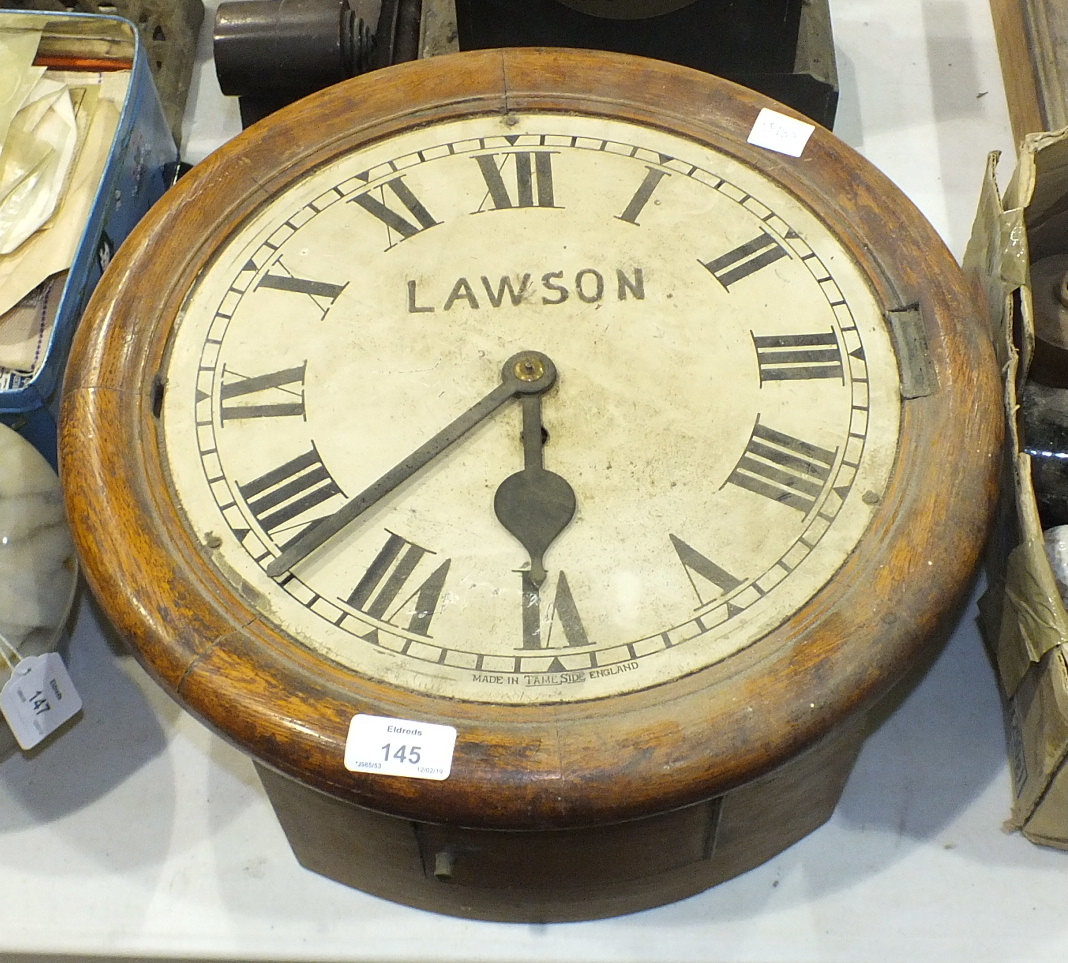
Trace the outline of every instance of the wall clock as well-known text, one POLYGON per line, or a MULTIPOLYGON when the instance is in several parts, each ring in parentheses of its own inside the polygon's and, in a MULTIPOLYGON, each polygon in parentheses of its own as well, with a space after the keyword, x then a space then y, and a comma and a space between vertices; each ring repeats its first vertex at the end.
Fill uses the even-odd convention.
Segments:
POLYGON ((763 861, 828 818, 859 746, 866 710, 930 647, 968 585, 986 530, 996 477, 998 371, 957 267, 931 228, 891 183, 829 133, 817 128, 798 159, 746 143, 765 98, 702 73, 613 54, 531 50, 478 52, 409 64, 325 90, 248 131, 184 177, 118 253, 81 328, 66 385, 62 450, 69 514, 93 592, 150 672, 182 704, 252 756, 297 856, 308 867, 390 899, 457 914, 511 920, 579 919, 623 912, 686 896, 763 861))

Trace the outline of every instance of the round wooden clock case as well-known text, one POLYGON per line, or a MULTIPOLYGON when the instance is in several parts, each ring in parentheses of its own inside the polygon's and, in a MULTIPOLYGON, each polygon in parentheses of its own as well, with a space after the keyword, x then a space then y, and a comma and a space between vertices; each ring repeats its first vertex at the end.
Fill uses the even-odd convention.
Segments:
POLYGON ((147 669, 181 704, 252 756, 297 858, 309 868, 390 899, 459 915, 506 920, 583 919, 631 911, 690 895, 768 859, 830 816, 860 744, 867 710, 930 649, 964 593, 980 553, 995 492, 999 375, 958 268, 928 224, 890 182, 827 131, 817 128, 798 158, 747 143, 766 98, 677 66, 585 51, 481 51, 406 65, 330 88, 251 129, 194 169, 150 214, 114 259, 80 327, 67 379, 60 447, 70 520, 94 594, 147 669), (455 736, 455 748, 422 741, 432 727, 455 736))

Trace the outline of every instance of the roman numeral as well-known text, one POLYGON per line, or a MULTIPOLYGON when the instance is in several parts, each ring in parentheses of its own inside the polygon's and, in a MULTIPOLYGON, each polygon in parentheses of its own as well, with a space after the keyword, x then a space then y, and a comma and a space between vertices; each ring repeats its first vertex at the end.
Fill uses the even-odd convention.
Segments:
POLYGON ((814 506, 829 476, 838 451, 831 451, 761 425, 758 419, 743 455, 726 481, 807 514, 814 506))
POLYGON ((665 176, 669 176, 666 171, 661 170, 651 167, 647 167, 647 172, 641 184, 618 219, 628 222, 637 226, 639 223, 637 219, 648 202, 659 183, 665 176))
POLYGON ((732 285, 787 255, 786 251, 767 233, 762 232, 754 238, 719 257, 707 262, 700 262, 727 290, 732 285))
POLYGON ((403 176, 398 176, 378 188, 379 198, 369 191, 354 197, 351 200, 376 218, 387 227, 387 251, 403 241, 439 224, 403 180, 403 176), (386 191, 387 187, 404 208, 406 214, 399 213, 386 203, 386 191))
POLYGON ((305 415, 304 394, 304 384, 306 361, 299 366, 254 376, 245 376, 229 370, 224 366, 220 391, 220 421, 224 425, 229 421, 253 418, 267 418, 305 415))
POLYGON ((279 259, 274 265, 287 273, 267 273, 256 283, 256 290, 264 288, 301 294, 309 296, 324 316, 348 284, 338 284, 293 276, 279 259))
POLYGON ((523 633, 522 650, 541 650, 551 646, 554 628, 558 624, 568 647, 575 647, 591 645, 565 574, 561 571, 558 577, 551 611, 548 620, 548 629, 543 639, 543 624, 540 587, 534 582, 529 571, 520 572, 522 582, 522 625, 523 633))
MULTIPOLYGON (((314 446, 310 450, 242 485, 237 486, 249 509, 266 533, 272 536, 288 528, 293 521, 335 495, 343 494, 330 475, 314 446)), ((299 525, 301 529, 311 522, 307 520, 299 525)))
POLYGON ((503 159, 498 163, 499 154, 473 155, 489 191, 477 211, 486 210, 486 199, 490 201, 494 210, 536 207, 555 207, 552 168, 552 151, 516 151, 503 154, 503 159), (514 201, 505 182, 503 172, 507 167, 511 168, 515 197, 514 201))
POLYGON ((407 630, 428 637, 431 621, 436 612, 452 559, 443 560, 422 582, 411 587, 413 574, 424 557, 434 553, 390 531, 387 540, 346 600, 348 605, 373 617, 393 624, 398 615, 409 614, 407 630), (402 592, 408 592, 402 599, 402 592))
POLYGON ((690 582, 701 604, 707 604, 708 600, 702 590, 703 583, 710 583, 719 589, 718 595, 726 594, 741 586, 743 582, 694 549, 687 543, 670 532, 669 537, 690 582))
POLYGON ((844 381, 842 357, 836 334, 832 331, 809 334, 767 336, 752 335, 758 363, 761 384, 768 381, 833 379, 844 381))

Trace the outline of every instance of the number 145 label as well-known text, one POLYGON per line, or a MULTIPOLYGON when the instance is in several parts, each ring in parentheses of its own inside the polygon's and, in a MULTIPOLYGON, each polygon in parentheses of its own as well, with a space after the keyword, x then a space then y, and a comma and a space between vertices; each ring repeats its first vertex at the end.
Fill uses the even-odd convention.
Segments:
POLYGON ((450 775, 457 733, 454 727, 393 718, 359 714, 351 719, 345 752, 344 765, 349 771, 374 773, 412 778, 443 780, 450 775))

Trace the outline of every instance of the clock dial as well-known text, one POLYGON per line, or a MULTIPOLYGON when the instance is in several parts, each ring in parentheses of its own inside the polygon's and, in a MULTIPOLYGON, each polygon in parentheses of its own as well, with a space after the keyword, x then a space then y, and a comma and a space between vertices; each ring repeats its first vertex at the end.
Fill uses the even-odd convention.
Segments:
POLYGON ((207 557, 234 586, 257 593, 265 619, 321 656, 371 678, 430 694, 480 701, 545 703, 607 697, 663 683, 727 659, 764 637, 817 594, 857 546, 882 499, 897 452, 900 399, 897 362, 880 302, 840 240, 795 196, 730 154, 633 122, 532 112, 469 117, 420 127, 355 150, 288 185, 226 239, 185 300, 163 367, 162 442, 174 492, 207 557), (501 366, 524 351, 545 355, 557 375, 544 393, 510 393, 501 366), (316 527, 332 534, 291 562, 295 544, 316 527))

